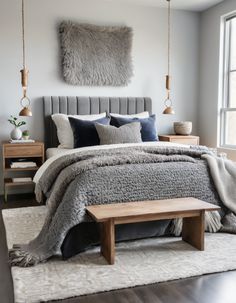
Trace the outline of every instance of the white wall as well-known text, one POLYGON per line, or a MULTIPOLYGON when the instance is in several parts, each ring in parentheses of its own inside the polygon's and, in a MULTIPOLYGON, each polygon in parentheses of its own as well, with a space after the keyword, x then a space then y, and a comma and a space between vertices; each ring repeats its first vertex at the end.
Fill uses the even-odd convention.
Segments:
MULTIPOLYGON (((200 21, 200 46, 201 44, 200 53, 200 95, 198 123, 199 127, 199 132, 203 144, 215 147, 217 146, 217 126, 219 111, 218 112, 219 90, 220 72, 219 68, 220 56, 220 47, 221 17, 233 11, 236 11, 236 0, 225 0, 224 2, 202 13, 200 21)), ((231 158, 236 159, 236 151, 230 150, 226 151, 231 158)))
MULTIPOLYGON (((28 127, 33 138, 43 140, 43 118, 41 96, 47 95, 110 96, 150 96, 153 100, 153 111, 157 114, 159 133, 167 133, 172 131, 172 122, 180 120, 192 120, 195 134, 197 129, 198 79, 199 14, 182 11, 174 11, 173 16, 172 74, 173 78, 173 99, 176 115, 172 117, 161 115, 163 108, 163 102, 165 98, 165 79, 167 60, 167 13, 165 9, 151 8, 113 3, 103 0, 39 0, 25 0, 27 63, 30 73, 30 80, 28 93, 32 100, 33 118, 27 118, 28 127), (61 77, 57 26, 63 20, 72 20, 80 22, 87 22, 106 25, 127 25, 132 27, 134 31, 133 50, 134 69, 135 74, 130 85, 122 88, 102 87, 75 87, 67 85, 61 77)), ((21 0, 0 0, 0 90, 1 94, 0 103, 0 140, 7 139, 11 130, 7 120, 10 114, 17 115, 20 109, 19 101, 21 97, 20 75, 19 71, 22 67, 21 38, 21 0)))

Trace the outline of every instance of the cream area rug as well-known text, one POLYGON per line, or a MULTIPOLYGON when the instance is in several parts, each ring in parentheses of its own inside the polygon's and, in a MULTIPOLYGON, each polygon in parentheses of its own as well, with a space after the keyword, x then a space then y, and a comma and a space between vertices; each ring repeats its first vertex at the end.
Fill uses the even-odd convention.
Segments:
MULTIPOLYGON (((183 278, 216 272, 226 271, 236 269, 236 235, 216 233, 218 234, 206 234, 206 250, 202 252, 195 249, 183 241, 179 238, 155 238, 123 243, 116 245, 116 254, 115 265, 108 265, 99 252, 99 247, 78 255, 67 261, 61 260, 60 255, 43 264, 28 268, 12 267, 12 273, 14 286, 15 302, 22 303, 39 302, 65 298, 130 287, 183 278)), ((3 210, 3 216, 6 229, 8 247, 11 248, 13 243, 24 243, 32 239, 38 232, 43 223, 46 210, 45 206, 3 210)))

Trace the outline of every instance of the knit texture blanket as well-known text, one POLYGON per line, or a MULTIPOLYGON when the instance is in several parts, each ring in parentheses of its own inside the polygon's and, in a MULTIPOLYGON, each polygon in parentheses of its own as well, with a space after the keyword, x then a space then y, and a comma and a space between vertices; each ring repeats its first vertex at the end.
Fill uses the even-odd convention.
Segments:
MULTIPOLYGON (((38 236, 27 244, 15 245, 9 253, 10 264, 21 266, 31 266, 40 262, 44 262, 59 251, 62 243, 69 230, 74 226, 89 219, 86 214, 85 209, 86 205, 160 199, 184 197, 191 196, 218 205, 222 207, 221 217, 225 214, 225 210, 211 178, 206 160, 201 158, 205 153, 210 156, 211 152, 207 150, 182 148, 152 147, 123 147, 125 148, 78 152, 60 157, 50 164, 41 177, 36 185, 36 196, 39 203, 46 195, 48 210, 44 225, 38 236)), ((210 224, 217 220, 219 216, 206 221, 210 224)), ((216 226, 213 230, 218 230, 220 226, 216 226)))
POLYGON ((207 160, 208 165, 210 169, 210 172, 217 190, 221 200, 226 208, 231 211, 225 215, 222 221, 222 226, 221 231, 228 232, 236 234, 236 216, 233 214, 236 214, 236 165, 233 161, 219 157, 211 156, 207 154, 203 154, 202 158, 207 160))

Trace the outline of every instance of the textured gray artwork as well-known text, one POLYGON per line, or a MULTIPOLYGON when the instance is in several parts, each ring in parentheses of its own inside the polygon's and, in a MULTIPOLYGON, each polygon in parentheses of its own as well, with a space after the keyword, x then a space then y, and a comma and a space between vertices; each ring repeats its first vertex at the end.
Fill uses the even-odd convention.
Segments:
POLYGON ((98 26, 93 25, 68 22, 62 22, 59 29, 61 46, 63 76, 66 82, 72 85, 89 86, 127 86, 133 74, 133 70, 131 54, 132 44, 132 29, 129 27, 120 27, 98 26))

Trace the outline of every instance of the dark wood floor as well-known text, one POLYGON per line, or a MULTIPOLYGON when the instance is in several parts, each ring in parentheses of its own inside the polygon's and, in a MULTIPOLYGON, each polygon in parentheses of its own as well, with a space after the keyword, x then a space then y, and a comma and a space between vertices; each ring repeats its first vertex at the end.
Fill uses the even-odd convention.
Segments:
MULTIPOLYGON (((236 303, 236 271, 232 271, 230 272, 208 275, 187 279, 144 286, 98 294, 52 302, 71 303, 153 303, 224 303, 236 303)), ((7 249, 5 239, 5 232, 2 220, 2 216, 0 214, 0 303, 14 303, 12 279, 9 266, 7 262, 7 249)), ((6 205, 1 199, 0 204, 0 208, 19 207, 30 205, 37 205, 32 198, 27 197, 19 198, 12 197, 6 205)), ((100 277, 94 277, 95 281, 100 277)))

